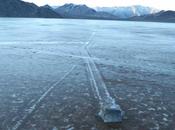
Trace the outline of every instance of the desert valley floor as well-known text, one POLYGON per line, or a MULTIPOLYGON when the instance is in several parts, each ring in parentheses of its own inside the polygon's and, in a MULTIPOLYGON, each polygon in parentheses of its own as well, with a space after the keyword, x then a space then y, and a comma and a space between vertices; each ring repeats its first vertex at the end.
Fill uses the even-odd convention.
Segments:
POLYGON ((118 21, 79 20, 47 19, 27 19, 1 18, 0 21, 0 130, 175 130, 175 30, 175 24, 167 23, 126 22, 118 21), (99 110, 99 100, 91 82, 86 61, 90 59, 93 60, 108 91, 120 106, 125 113, 122 124, 109 125, 105 124, 100 120, 96 116, 99 110), (89 54, 86 53, 86 45, 89 49, 89 54))

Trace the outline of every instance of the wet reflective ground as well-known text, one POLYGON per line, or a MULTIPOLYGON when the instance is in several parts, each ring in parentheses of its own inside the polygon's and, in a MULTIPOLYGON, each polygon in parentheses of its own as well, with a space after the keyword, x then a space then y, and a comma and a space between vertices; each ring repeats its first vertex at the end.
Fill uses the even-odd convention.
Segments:
POLYGON ((42 19, 13 19, 1 18, 0 21, 0 130, 174 130, 175 128, 175 33, 175 24, 163 23, 126 22, 112 21, 78 20, 42 19), (90 54, 97 66, 110 94, 121 106, 125 113, 124 121, 120 124, 114 125, 106 125, 95 116, 99 110, 99 101, 90 81, 89 74, 85 60, 89 58, 85 53, 84 46, 89 45, 90 54))

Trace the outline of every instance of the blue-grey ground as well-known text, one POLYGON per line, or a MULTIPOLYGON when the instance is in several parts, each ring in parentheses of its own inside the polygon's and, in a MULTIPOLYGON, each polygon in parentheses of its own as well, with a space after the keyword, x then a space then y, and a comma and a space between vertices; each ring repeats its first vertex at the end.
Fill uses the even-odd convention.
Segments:
POLYGON ((165 23, 124 22, 114 21, 76 20, 42 19, 14 19, 2 18, 0 21, 0 130, 12 130, 17 123, 27 114, 27 117, 19 128, 19 130, 114 130, 175 130, 175 36, 175 24, 165 23), (89 58, 84 53, 84 45, 89 44, 90 53, 97 66, 110 94, 121 106, 125 113, 124 121, 120 124, 112 125, 106 125, 94 115, 98 114, 99 107, 99 102, 95 92, 90 83, 87 67, 85 59, 89 58), (42 97, 45 93, 69 71, 71 72, 60 82, 43 98, 42 97), (37 107, 30 114, 29 112, 36 103, 37 107), (70 71, 73 66, 76 67, 70 71))

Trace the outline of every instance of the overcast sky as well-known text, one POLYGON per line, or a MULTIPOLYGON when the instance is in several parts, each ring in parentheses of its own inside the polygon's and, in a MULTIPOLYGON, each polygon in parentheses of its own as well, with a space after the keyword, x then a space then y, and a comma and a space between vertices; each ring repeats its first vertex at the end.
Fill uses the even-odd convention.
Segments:
POLYGON ((158 9, 169 10, 175 10, 175 0, 23 0, 25 1, 32 2, 38 5, 43 5, 48 4, 53 6, 62 5, 66 3, 84 4, 85 4, 91 7, 101 6, 105 7, 108 6, 112 7, 110 6, 126 6, 137 5, 141 5, 153 7, 158 9))

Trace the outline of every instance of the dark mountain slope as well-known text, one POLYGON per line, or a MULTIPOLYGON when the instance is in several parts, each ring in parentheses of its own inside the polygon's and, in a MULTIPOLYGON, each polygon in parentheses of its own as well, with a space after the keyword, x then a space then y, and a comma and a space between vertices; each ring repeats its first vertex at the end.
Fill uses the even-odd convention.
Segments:
POLYGON ((144 21, 149 21, 164 22, 175 22, 175 11, 161 11, 155 14, 149 15, 148 15, 137 17, 133 17, 129 20, 144 21))
POLYGON ((52 18, 57 18, 62 17, 59 14, 50 9, 42 7, 39 7, 32 3, 25 2, 20 0, 0 0, 0 17, 35 17, 52 18))

